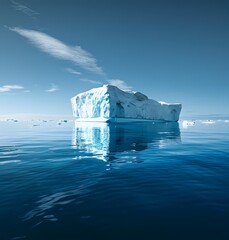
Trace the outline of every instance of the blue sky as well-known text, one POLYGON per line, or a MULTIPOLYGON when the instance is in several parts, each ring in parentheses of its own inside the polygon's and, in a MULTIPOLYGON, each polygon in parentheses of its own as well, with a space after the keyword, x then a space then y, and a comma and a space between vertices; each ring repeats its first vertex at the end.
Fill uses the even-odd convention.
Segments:
POLYGON ((2 0, 0 4, 0 34, 1 38, 0 51, 0 115, 15 114, 46 114, 71 115, 70 98, 80 92, 109 83, 115 84, 124 88, 139 91, 156 100, 171 102, 181 102, 183 105, 182 116, 191 116, 205 114, 228 114, 229 64, 229 1, 197 0, 189 1, 167 0, 157 1, 81 0, 43 1, 27 0, 13 1, 2 0))

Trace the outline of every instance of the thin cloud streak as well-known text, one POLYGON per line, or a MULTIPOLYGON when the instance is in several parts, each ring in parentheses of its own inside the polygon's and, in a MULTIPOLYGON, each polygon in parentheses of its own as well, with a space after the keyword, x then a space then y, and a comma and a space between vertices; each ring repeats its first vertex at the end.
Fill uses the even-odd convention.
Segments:
POLYGON ((111 79, 106 81, 111 85, 115 86, 121 89, 122 90, 127 91, 131 91, 132 89, 132 87, 128 85, 125 81, 118 79, 111 79))
POLYGON ((88 79, 86 78, 81 78, 80 81, 85 82, 86 82, 99 85, 104 84, 102 82, 88 79))
POLYGON ((59 90, 59 88, 54 84, 52 84, 50 88, 44 91, 49 92, 54 92, 59 90))
POLYGON ((66 71, 73 74, 78 75, 82 75, 82 73, 73 69, 69 68, 65 68, 66 71))
POLYGON ((1 87, 0 88, 0 92, 8 92, 14 90, 20 90, 24 89, 24 87, 19 85, 5 85, 1 87))
POLYGON ((70 61, 86 70, 93 72, 97 74, 104 75, 102 68, 97 65, 97 61, 96 60, 90 53, 83 49, 79 46, 69 46, 57 39, 50 36, 49 35, 42 32, 14 27, 16 28, 9 28, 10 30, 15 32, 26 38, 35 46, 42 51, 56 58, 70 61))
POLYGON ((39 15, 39 13, 26 6, 21 4, 21 3, 11 0, 12 5, 11 5, 15 10, 20 11, 29 16, 33 18, 35 18, 36 15, 39 15))

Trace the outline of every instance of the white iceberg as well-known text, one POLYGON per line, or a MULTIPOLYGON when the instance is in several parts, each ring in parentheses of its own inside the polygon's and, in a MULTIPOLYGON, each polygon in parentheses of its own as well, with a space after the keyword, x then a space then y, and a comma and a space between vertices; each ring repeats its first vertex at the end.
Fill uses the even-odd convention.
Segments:
POLYGON ((149 98, 143 94, 139 92, 126 92, 121 90, 115 86, 109 85, 104 85, 101 87, 92 89, 86 92, 77 95, 71 99, 73 114, 77 121, 93 121, 114 122, 147 120, 162 121, 178 121, 182 105, 177 103, 172 103, 158 102, 154 100, 149 98))

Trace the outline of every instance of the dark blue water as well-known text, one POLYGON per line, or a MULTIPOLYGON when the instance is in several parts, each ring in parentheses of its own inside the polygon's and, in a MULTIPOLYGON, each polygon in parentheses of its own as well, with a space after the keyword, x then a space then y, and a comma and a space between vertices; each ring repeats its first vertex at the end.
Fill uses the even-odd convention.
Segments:
POLYGON ((55 122, 0 122, 0 239, 70 240, 119 239, 141 239, 210 240, 229 240, 229 121, 206 122, 196 121, 195 124, 187 122, 175 123, 157 123, 109 125, 103 124, 76 124, 70 122, 59 125, 55 122))

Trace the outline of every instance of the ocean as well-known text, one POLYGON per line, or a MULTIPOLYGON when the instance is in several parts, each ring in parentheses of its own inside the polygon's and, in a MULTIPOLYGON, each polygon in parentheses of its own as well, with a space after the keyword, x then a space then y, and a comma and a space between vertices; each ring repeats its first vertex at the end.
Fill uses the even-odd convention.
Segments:
POLYGON ((129 124, 83 123, 75 123, 71 121, 17 121, 12 120, 0 122, 0 240, 28 239, 35 240, 77 240, 112 239, 193 240, 229 240, 229 120, 215 120, 182 121, 178 123, 155 123, 149 122, 129 124))

